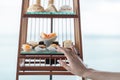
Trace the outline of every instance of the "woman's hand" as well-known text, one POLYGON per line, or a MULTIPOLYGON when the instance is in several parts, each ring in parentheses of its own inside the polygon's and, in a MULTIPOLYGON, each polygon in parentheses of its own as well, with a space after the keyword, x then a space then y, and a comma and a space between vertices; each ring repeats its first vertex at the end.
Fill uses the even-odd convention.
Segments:
POLYGON ((57 47, 57 50, 60 52, 64 53, 64 54, 67 58, 69 60, 69 64, 68 66, 65 62, 64 63, 61 59, 59 63, 67 70, 74 74, 82 77, 87 78, 94 80, 120 80, 120 72, 108 72, 100 71, 92 69, 87 69, 86 66, 85 66, 80 58, 80 56, 79 58, 76 54, 76 51, 74 47, 71 47, 71 50, 62 48, 61 47, 57 47))
POLYGON ((72 46, 70 51, 70 49, 68 49, 62 48, 58 46, 57 49, 58 53, 59 52, 65 53, 64 54, 67 58, 69 62, 69 65, 64 62, 61 60, 59 62, 61 65, 62 66, 67 70, 76 75, 84 77, 85 72, 88 70, 84 64, 83 63, 81 59, 79 59, 81 58, 77 56, 77 53, 75 47, 72 46))

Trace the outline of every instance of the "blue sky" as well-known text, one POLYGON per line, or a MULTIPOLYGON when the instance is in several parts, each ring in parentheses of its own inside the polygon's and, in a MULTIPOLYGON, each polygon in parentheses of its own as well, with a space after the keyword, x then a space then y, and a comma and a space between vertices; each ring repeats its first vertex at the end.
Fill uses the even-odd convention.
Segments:
MULTIPOLYGON (((81 14, 82 30, 83 34, 90 34, 107 35, 120 35, 120 30, 119 32, 120 26, 120 0, 81 0, 81 14)), ((0 34, 18 34, 19 30, 20 19, 21 7, 21 1, 23 0, 11 0, 13 1, 7 0, 2 0, 0 4, 0 22, 1 20, 0 26, 1 30, 0 28, 0 34)))

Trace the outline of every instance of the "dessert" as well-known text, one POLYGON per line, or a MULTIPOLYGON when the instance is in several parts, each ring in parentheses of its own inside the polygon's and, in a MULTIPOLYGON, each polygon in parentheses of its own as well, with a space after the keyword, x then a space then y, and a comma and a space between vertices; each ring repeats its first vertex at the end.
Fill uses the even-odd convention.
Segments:
POLYGON ((28 44, 23 44, 22 47, 23 51, 30 52, 32 50, 32 46, 31 46, 28 44))
POLYGON ((72 12, 72 7, 68 5, 64 5, 60 8, 59 12, 72 12))
POLYGON ((27 12, 43 12, 44 10, 43 6, 42 8, 40 1, 41 3, 41 0, 36 0, 36 4, 31 5, 27 10, 27 12))
POLYGON ((31 41, 27 42, 27 43, 32 46, 33 50, 38 44, 38 43, 34 41, 31 41))
POLYGON ((56 37, 56 33, 52 33, 48 34, 42 32, 41 34, 41 38, 44 39, 48 39, 56 37))
POLYGON ((46 46, 43 41, 40 41, 38 46, 36 46, 34 50, 37 51, 45 51, 46 50, 46 46))
POLYGON ((55 41, 51 44, 54 44, 59 45, 59 42, 57 41, 55 41))
POLYGON ((48 38, 51 38, 56 37, 56 33, 50 33, 49 35, 48 33, 48 38))
POLYGON ((71 40, 67 40, 63 42, 63 47, 65 48, 69 48, 67 49, 71 48, 71 47, 73 44, 71 40))
POLYGON ((47 49, 50 51, 56 51, 56 47, 59 46, 59 43, 56 41, 52 43, 47 49))
POLYGON ((45 43, 47 47, 54 41, 55 41, 56 37, 57 39, 56 33, 44 34, 46 33, 41 33, 41 37, 40 35, 42 41, 44 41, 44 43, 45 43))
POLYGON ((57 10, 54 4, 54 0, 49 0, 48 6, 46 10, 44 11, 49 12, 57 12, 57 10))
POLYGON ((42 40, 43 39, 47 39, 48 37, 48 35, 47 34, 42 32, 41 35, 42 40))

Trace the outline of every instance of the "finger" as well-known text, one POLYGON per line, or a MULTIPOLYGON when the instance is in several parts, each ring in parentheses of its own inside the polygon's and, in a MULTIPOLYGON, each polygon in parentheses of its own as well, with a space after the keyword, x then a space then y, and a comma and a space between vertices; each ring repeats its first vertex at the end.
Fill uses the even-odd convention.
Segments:
POLYGON ((74 46, 70 46, 70 47, 72 51, 76 56, 77 52, 78 51, 76 51, 74 46))
POLYGON ((76 48, 74 46, 73 48, 76 54, 78 54, 78 52, 76 48))
POLYGON ((58 52, 64 52, 60 50, 62 50, 62 48, 58 46, 56 46, 56 47, 58 52))
POLYGON ((64 62, 61 60, 59 62, 61 66, 63 66, 66 70, 71 71, 70 66, 69 66, 64 62))
POLYGON ((57 51, 60 52, 64 53, 64 54, 67 58, 69 61, 72 56, 70 53, 66 52, 66 50, 58 46, 57 47, 57 51))

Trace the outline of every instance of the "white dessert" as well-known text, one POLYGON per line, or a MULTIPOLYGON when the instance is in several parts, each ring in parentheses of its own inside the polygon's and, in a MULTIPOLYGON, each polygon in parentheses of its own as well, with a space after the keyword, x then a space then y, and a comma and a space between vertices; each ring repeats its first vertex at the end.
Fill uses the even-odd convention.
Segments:
POLYGON ((56 51, 57 50, 56 47, 58 45, 54 44, 51 44, 47 49, 50 51, 56 51))
POLYGON ((72 12, 72 7, 68 5, 64 5, 60 8, 59 12, 72 12))
POLYGON ((71 48, 71 47, 73 44, 71 40, 67 40, 63 42, 63 47, 66 48, 71 48))
POLYGON ((38 44, 38 43, 34 41, 28 41, 30 42, 26 42, 33 47, 32 48, 36 47, 38 44))
POLYGON ((46 47, 43 45, 39 45, 37 46, 36 46, 34 50, 37 51, 46 51, 46 47))

